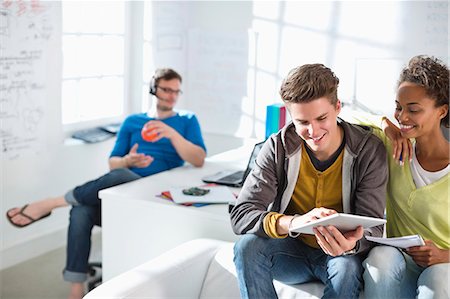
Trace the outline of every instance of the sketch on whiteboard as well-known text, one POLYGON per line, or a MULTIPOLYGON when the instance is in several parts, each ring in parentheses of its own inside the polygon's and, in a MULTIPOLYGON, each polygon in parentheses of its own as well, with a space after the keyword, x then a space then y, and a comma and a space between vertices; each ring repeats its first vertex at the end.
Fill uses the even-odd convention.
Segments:
POLYGON ((53 53, 58 50, 53 46, 54 35, 53 20, 56 14, 52 2, 42 3, 38 1, 27 2, 23 1, 3 1, 0 13, 0 37, 2 41, 0 63, 0 150, 4 159, 15 159, 26 153, 38 153, 43 147, 46 141, 45 128, 46 119, 45 110, 47 99, 47 75, 46 70, 53 53))
MULTIPOLYGON (((155 1, 151 3, 153 8, 152 15, 152 34, 154 38, 153 57, 155 63, 154 67, 170 67, 175 69, 183 75, 186 71, 186 31, 188 26, 189 8, 189 2, 155 1)), ((183 102, 179 108, 183 108, 183 102)))
MULTIPOLYGON (((0 37, 2 40, 2 42, 4 38, 9 37, 9 27, 10 19, 8 11, 1 9, 0 10, 0 37)), ((0 49, 4 50, 4 43, 3 41, 0 45, 0 49)))

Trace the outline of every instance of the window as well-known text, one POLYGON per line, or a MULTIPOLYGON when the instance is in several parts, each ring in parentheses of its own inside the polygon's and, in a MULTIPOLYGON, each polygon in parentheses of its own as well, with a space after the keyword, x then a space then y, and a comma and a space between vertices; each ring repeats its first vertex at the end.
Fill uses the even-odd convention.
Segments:
POLYGON ((62 121, 64 125, 103 119, 109 119, 121 116, 124 112, 125 39, 125 1, 107 1, 102 2, 88 1, 62 1, 62 10, 63 77, 62 84, 62 121))
POLYGON ((149 87, 149 83, 153 75, 154 69, 155 69, 153 61, 152 49, 153 45, 152 40, 152 17, 153 3, 145 1, 144 5, 143 36, 143 58, 142 97, 142 104, 141 102, 142 111, 146 111, 150 108, 150 104, 149 87))

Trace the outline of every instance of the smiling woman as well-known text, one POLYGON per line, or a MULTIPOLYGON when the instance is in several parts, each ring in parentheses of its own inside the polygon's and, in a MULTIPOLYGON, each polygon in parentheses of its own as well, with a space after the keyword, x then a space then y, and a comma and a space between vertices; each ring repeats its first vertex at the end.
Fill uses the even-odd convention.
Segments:
POLYGON ((383 140, 388 151, 389 177, 386 215, 387 221, 386 232, 388 237, 398 237, 419 234, 425 241, 425 245, 410 247, 404 252, 394 247, 379 246, 373 249, 364 263, 365 269, 364 276, 366 296, 370 298, 446 298, 449 292, 448 285, 450 262, 450 236, 448 187, 450 175, 450 144, 443 135, 441 125, 449 128, 449 69, 443 62, 432 57, 418 56, 412 58, 401 73, 398 85, 395 116, 401 128, 398 128, 385 118, 384 123, 384 134, 378 130, 373 131, 383 140), (400 165, 396 163, 400 156, 404 158, 400 165), (409 139, 415 140, 412 144, 409 139))

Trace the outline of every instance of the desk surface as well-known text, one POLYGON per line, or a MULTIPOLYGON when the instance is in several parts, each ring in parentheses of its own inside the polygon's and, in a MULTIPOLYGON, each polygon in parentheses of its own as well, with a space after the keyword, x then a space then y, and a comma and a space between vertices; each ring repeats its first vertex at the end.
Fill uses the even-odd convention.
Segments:
MULTIPOLYGON (((99 196, 102 200, 102 243, 103 277, 105 281, 146 261, 184 242, 197 238, 213 238, 228 241, 235 241, 238 237, 232 232, 228 212, 228 204, 213 204, 200 207, 186 207, 158 197, 160 193, 174 187, 197 186, 203 184, 201 177, 226 169, 244 169, 254 145, 248 145, 207 158, 203 167, 199 168, 194 167, 190 164, 131 182, 99 191, 99 196)), ((237 192, 237 188, 231 188, 237 192)))
MULTIPOLYGON (((104 196, 108 196, 132 198, 136 200, 147 200, 151 199, 157 202, 166 203, 169 201, 157 197, 162 191, 166 191, 170 188, 177 187, 197 186, 203 184, 201 177, 226 169, 244 170, 253 146, 244 146, 211 157, 206 159, 204 166, 199 168, 193 166, 189 164, 131 182, 99 191, 99 197, 103 199, 104 196)), ((236 187, 230 189, 238 190, 236 187)))

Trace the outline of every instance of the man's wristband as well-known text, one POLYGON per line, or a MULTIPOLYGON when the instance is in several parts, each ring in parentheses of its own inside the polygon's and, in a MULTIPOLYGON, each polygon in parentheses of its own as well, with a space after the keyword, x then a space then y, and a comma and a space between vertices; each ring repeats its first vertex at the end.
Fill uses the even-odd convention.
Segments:
POLYGON ((343 253, 342 255, 351 255, 356 254, 360 246, 360 242, 358 241, 357 241, 355 246, 354 248, 343 253))
POLYGON ((292 226, 292 223, 294 219, 300 216, 299 214, 295 214, 291 219, 288 226, 288 235, 291 237, 296 238, 301 234, 299 233, 292 233, 290 230, 292 226))
POLYGON ((342 255, 342 256, 351 255, 355 254, 356 252, 356 248, 349 250, 344 252, 342 255))

